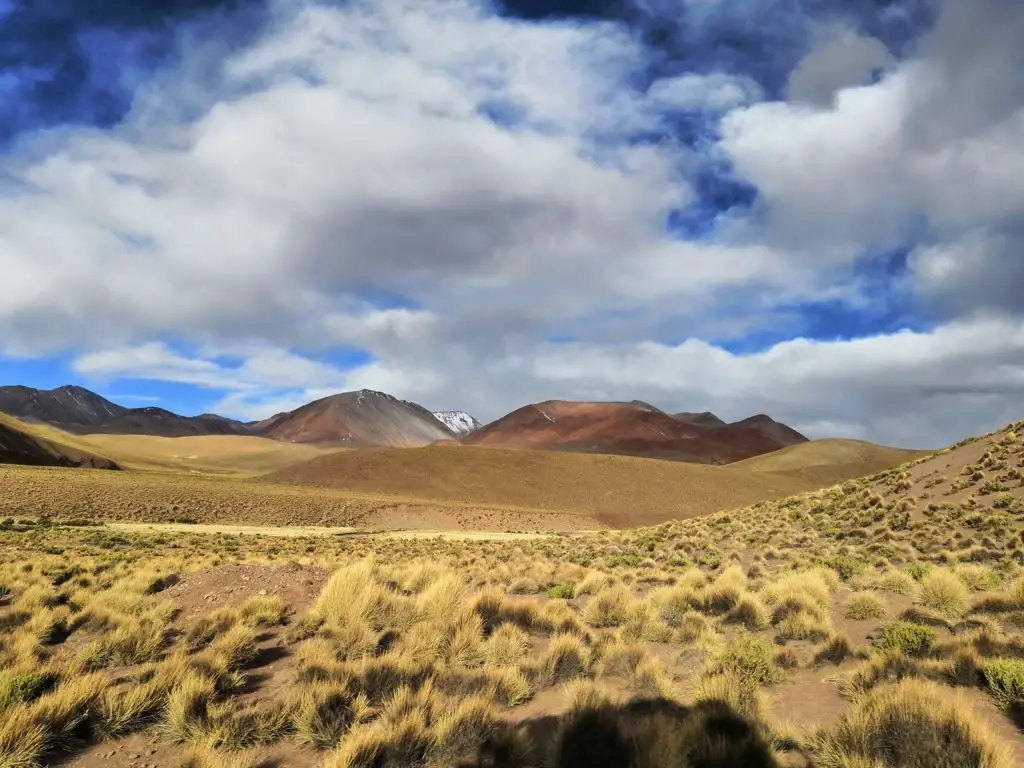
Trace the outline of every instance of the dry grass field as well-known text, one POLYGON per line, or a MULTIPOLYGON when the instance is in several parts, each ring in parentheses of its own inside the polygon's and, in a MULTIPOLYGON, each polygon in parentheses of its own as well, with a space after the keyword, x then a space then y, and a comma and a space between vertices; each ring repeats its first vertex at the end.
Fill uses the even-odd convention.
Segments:
POLYGON ((123 468, 139 470, 227 475, 243 477, 259 475, 330 453, 339 449, 277 441, 260 437, 232 435, 194 436, 169 438, 147 435, 113 434, 72 434, 48 424, 30 423, 0 414, 0 422, 39 439, 73 450, 110 459, 123 468))
POLYGON ((915 462, 810 493, 657 526, 502 541, 355 535, 281 537, 173 530, 148 532, 16 516, 0 523, 0 766, 272 766, 376 768, 407 766, 684 766, 819 766, 823 768, 1010 768, 1024 763, 1024 549, 1024 427, 1023 423, 915 462))
POLYGON ((337 453, 285 468, 264 478, 269 482, 370 493, 390 493, 403 498, 429 499, 441 503, 480 504, 584 513, 611 527, 643 525, 739 507, 764 499, 780 498, 860 476, 923 454, 884 448, 855 457, 833 450, 818 450, 814 467, 785 466, 776 472, 758 465, 715 466, 607 455, 446 445, 412 449, 380 448, 337 453))
MULTIPOLYGON (((825 455, 815 467, 777 471, 712 466, 614 456, 485 448, 435 446, 426 448, 350 450, 323 455, 258 478, 190 472, 146 471, 98 472, 0 465, 0 515, 41 515, 57 518, 175 522, 345 526, 379 530, 402 528, 509 531, 580 530, 653 524, 739 507, 760 500, 781 498, 875 470, 871 461, 850 462, 841 454, 842 465, 830 466, 825 455)), ((139 438, 132 436, 99 436, 109 440, 110 453, 124 466, 144 465, 148 458, 127 458, 126 446, 221 445, 219 456, 238 473, 247 459, 237 446, 260 438, 211 437, 193 438, 139 438)))

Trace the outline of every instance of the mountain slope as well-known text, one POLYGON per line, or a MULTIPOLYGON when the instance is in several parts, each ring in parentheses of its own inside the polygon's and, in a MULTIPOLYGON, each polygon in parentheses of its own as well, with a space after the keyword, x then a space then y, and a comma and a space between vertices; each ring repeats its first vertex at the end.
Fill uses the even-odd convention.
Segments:
POLYGON ((275 420, 260 434, 279 440, 304 443, 316 443, 355 447, 369 446, 413 447, 454 438, 454 433, 423 407, 370 389, 330 396, 308 404, 275 420))
POLYGON ((181 416, 161 408, 149 407, 130 409, 116 404, 82 387, 66 386, 51 390, 41 390, 23 386, 0 387, 0 412, 26 421, 48 424, 74 434, 139 434, 172 437, 206 435, 251 435, 253 430, 242 423, 212 414, 205 414, 194 417, 181 416))
POLYGON ((681 421, 698 426, 709 427, 717 427, 726 426, 726 422, 721 419, 713 413, 709 412, 691 413, 693 412, 684 412, 673 414, 673 417, 681 421))
POLYGON ((78 427, 89 427, 96 426, 119 416, 128 410, 86 389, 75 386, 64 386, 50 390, 41 390, 23 386, 2 386, 0 390, 0 411, 19 419, 78 427))
POLYGON ((720 427, 711 427, 689 423, 638 401, 630 403, 548 401, 521 408, 463 438, 463 444, 495 447, 567 450, 658 458, 713 464, 724 464, 777 450, 789 444, 779 438, 758 419, 720 427))
POLYGON ((173 437, 208 435, 238 435, 251 434, 249 428, 242 424, 219 416, 206 414, 194 417, 184 417, 161 408, 147 407, 136 409, 128 409, 118 416, 94 427, 93 433, 114 434, 138 434, 173 437))
POLYGON ((15 419, 0 415, 0 463, 20 464, 43 466, 84 467, 108 469, 120 469, 116 463, 104 457, 40 437, 32 433, 31 425, 22 423, 15 419))
POLYGON ((461 411, 441 411, 439 412, 433 412, 433 416, 436 418, 457 436, 463 436, 467 435, 481 427, 481 423, 468 413, 461 411))
POLYGON ((760 432, 784 446, 790 446, 808 442, 808 438, 795 430, 763 414, 759 414, 736 422, 726 424, 724 428, 733 430, 752 429, 760 432))

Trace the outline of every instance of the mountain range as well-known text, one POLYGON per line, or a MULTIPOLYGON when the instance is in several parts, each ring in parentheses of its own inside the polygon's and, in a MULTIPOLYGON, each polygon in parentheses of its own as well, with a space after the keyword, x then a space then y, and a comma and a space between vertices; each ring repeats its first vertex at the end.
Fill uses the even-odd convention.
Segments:
POLYGON ((629 455, 718 464, 732 462, 807 441, 807 437, 763 414, 729 424, 709 412, 669 414, 646 402, 576 402, 555 400, 524 406, 484 426, 465 411, 430 411, 420 405, 384 393, 366 389, 329 396, 263 420, 245 423, 217 415, 182 416, 157 407, 126 408, 80 386, 64 386, 48 391, 22 386, 0 387, 0 411, 28 423, 48 424, 73 434, 123 434, 174 437, 214 435, 242 435, 263 437, 279 441, 340 447, 414 447, 443 442, 495 447, 575 451, 629 455))

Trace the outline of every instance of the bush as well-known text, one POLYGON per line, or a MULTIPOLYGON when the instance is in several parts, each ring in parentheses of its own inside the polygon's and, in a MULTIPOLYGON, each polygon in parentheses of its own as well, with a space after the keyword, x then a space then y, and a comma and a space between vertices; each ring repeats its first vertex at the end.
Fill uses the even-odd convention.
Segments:
POLYGON ((983 676, 989 689, 1001 707, 1007 708, 1024 700, 1024 661, 1013 659, 998 659, 985 665, 983 669, 983 676))
POLYGON ((573 586, 569 584, 557 584, 549 589, 546 594, 549 598, 571 600, 575 595, 575 591, 573 586))
POLYGON ((753 635, 740 632, 727 649, 713 661, 708 670, 711 674, 734 673, 743 679, 761 685, 771 684, 779 681, 783 675, 773 662, 773 648, 771 644, 753 635))
POLYGON ((898 651, 909 656, 920 656, 926 654, 931 648, 937 637, 936 631, 930 627, 907 622, 899 622, 888 627, 884 630, 879 646, 890 651, 898 651))

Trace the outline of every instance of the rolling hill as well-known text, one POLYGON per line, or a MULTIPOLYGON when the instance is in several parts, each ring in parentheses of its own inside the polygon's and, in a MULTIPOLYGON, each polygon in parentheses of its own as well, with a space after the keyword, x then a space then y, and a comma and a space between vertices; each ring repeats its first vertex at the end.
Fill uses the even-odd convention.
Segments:
POLYGON ((455 434, 430 412, 417 404, 401 400, 385 393, 369 390, 362 390, 335 395, 312 402, 292 412, 274 417, 259 434, 278 440, 301 443, 314 443, 349 447, 370 446, 413 447, 453 438, 455 434))
POLYGON ((770 452, 806 440, 804 436, 766 416, 760 415, 736 423, 716 425, 713 414, 682 414, 691 418, 672 416, 646 403, 578 402, 552 400, 523 407, 479 429, 462 439, 465 445, 511 448, 528 448, 613 454, 714 464, 725 464, 770 452))
POLYGON ((41 437, 33 433, 31 425, 25 424, 7 416, 0 415, 0 464, 22 464, 39 466, 81 467, 86 468, 119 469, 118 465, 107 457, 99 455, 41 437))
MULTIPOLYGON (((384 494, 440 503, 475 504, 585 513, 607 526, 618 527, 657 523, 668 519, 687 518, 812 490, 823 485, 816 476, 783 470, 776 472, 643 459, 631 457, 552 451, 532 451, 453 445, 436 445, 412 450, 380 448, 344 451, 296 464, 265 476, 263 482, 344 490, 351 493, 384 494)), ((838 474, 844 479, 865 475, 875 466, 846 463, 838 474)))
POLYGON ((731 464, 730 468, 747 471, 758 471, 791 474, 825 485, 842 481, 846 479, 870 474, 929 455, 931 452, 888 447, 860 440, 833 438, 802 443, 731 464))

